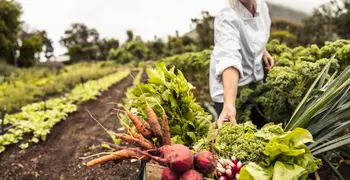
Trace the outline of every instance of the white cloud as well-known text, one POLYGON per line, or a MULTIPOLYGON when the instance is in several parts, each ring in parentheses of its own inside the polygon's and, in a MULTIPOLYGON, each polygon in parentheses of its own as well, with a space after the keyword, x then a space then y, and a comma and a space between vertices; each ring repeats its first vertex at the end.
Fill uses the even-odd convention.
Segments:
MULTIPOLYGON (((45 30, 47 31, 50 38, 54 41, 55 55, 65 53, 66 49, 57 42, 71 23, 76 22, 84 23, 89 27, 96 28, 99 32, 101 37, 114 37, 125 42, 127 29, 132 29, 135 34, 139 35, 145 40, 153 39, 154 35, 165 38, 169 35, 174 35, 176 30, 179 30, 180 34, 186 33, 190 30, 191 18, 197 17, 201 16, 201 11, 208 11, 214 15, 225 5, 227 0, 98 0, 100 1, 92 0, 19 0, 23 7, 24 12, 22 19, 32 27, 45 30)), ((280 4, 308 12, 314 7, 328 0, 268 0, 275 3, 280 4)))

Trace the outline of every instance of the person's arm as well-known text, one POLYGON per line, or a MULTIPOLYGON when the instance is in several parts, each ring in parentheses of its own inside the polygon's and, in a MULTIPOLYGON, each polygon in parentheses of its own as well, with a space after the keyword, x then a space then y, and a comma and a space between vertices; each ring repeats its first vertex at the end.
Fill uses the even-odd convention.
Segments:
POLYGON ((223 109, 221 115, 221 116, 218 121, 218 126, 221 127, 224 122, 228 121, 234 124, 237 124, 236 119, 236 101, 238 86, 239 76, 239 72, 236 68, 230 67, 224 71, 222 76, 223 80, 224 96, 224 100, 223 109))
POLYGON ((239 77, 239 73, 238 70, 232 67, 228 67, 223 73, 223 78, 224 96, 224 104, 228 105, 231 104, 235 106, 236 99, 238 86, 239 77))
POLYGON ((239 79, 243 78, 243 74, 242 57, 239 51, 241 47, 240 46, 240 41, 239 24, 237 21, 237 17, 231 12, 226 12, 218 15, 215 20, 214 27, 215 33, 214 37, 216 42, 214 47, 213 54, 213 60, 216 64, 215 73, 216 78, 220 83, 221 81, 223 86, 224 96, 223 109, 217 121, 217 124, 220 129, 223 123, 227 121, 236 124, 236 99, 239 79))

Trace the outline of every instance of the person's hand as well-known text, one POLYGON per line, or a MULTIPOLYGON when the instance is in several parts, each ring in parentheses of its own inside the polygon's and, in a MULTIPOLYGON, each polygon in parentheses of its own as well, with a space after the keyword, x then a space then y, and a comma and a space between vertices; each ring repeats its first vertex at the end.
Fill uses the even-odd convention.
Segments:
POLYGON ((275 62, 274 58, 273 58, 267 50, 265 50, 264 55, 264 61, 266 65, 266 67, 264 67, 268 70, 272 70, 270 69, 274 66, 275 62))
POLYGON ((236 119, 236 109, 234 105, 232 104, 227 104, 229 105, 224 105, 223 109, 221 113, 217 122, 218 128, 222 128, 221 127, 224 122, 230 122, 235 125, 237 124, 236 119))

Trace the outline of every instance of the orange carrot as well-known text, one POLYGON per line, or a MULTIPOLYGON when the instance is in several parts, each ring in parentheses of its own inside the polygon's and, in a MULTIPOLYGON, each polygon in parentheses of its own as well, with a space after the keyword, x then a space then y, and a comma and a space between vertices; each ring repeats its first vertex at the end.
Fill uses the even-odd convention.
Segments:
POLYGON ((169 128, 168 122, 165 111, 163 109, 162 118, 162 122, 163 128, 162 126, 163 136, 163 145, 171 145, 171 140, 169 128))
POLYGON ((153 133, 157 138, 161 145, 162 143, 163 145, 162 141, 163 137, 160 124, 159 123, 158 119, 155 113, 149 105, 147 103, 146 112, 147 110, 148 121, 151 126, 151 129, 153 133))
POLYGON ((133 159, 141 159, 145 156, 143 156, 137 153, 133 150, 125 149, 118 151, 113 154, 103 156, 88 162, 87 165, 89 167, 97 165, 105 162, 112 161, 120 160, 133 159))
POLYGON ((148 144, 152 144, 152 142, 147 139, 133 130, 129 125, 123 122, 122 122, 123 124, 126 128, 133 138, 140 139, 138 140, 143 141, 147 143, 148 144))
POLYGON ((140 139, 134 138, 131 136, 127 134, 124 134, 111 132, 110 133, 118 138, 119 138, 133 145, 146 149, 152 149, 154 148, 152 143, 144 142, 146 141, 141 141, 140 139))
POLYGON ((149 140, 153 138, 152 132, 149 124, 143 120, 142 120, 137 116, 131 113, 131 112, 124 108, 129 118, 133 123, 138 131, 139 132, 140 132, 142 136, 149 140))

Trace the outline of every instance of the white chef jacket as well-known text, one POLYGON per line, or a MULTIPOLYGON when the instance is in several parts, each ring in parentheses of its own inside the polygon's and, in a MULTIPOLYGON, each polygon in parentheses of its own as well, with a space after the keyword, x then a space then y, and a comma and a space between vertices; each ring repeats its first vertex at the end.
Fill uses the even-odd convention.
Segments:
POLYGON ((239 79, 238 86, 243 86, 256 81, 262 80, 264 76, 263 58, 264 50, 269 38, 271 22, 267 5, 264 0, 256 0, 257 6, 254 18, 248 10, 239 0, 235 0, 233 7, 227 7, 222 9, 215 18, 214 23, 214 47, 210 61, 210 75, 209 79, 210 87, 210 94, 213 102, 224 103, 224 91, 222 81, 222 74, 225 69, 229 67, 235 67, 239 72, 239 79))

